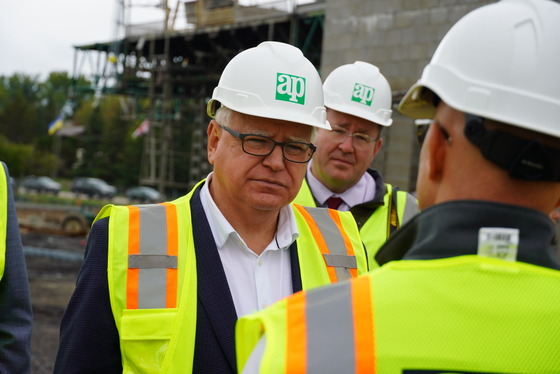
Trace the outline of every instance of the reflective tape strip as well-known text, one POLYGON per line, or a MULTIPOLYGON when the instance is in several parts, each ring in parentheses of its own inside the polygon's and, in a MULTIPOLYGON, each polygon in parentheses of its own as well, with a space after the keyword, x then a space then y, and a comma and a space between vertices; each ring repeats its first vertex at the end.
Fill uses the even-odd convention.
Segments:
MULTIPOLYGON (((129 214, 128 250, 129 256, 139 254, 140 216, 139 208, 135 206, 128 206, 129 214)), ((126 290, 127 288, 126 307, 129 309, 138 309, 138 289, 139 269, 131 269, 129 268, 127 272, 127 279, 126 290)))
POLYGON ((407 193, 406 194, 406 201, 402 219, 401 222, 401 226, 404 224, 414 216, 418 213, 418 205, 417 201, 415 197, 407 193))
POLYGON ((355 257, 354 249, 351 241, 348 235, 341 222, 340 212, 336 210, 329 210, 329 214, 337 226, 344 240, 345 246, 347 250, 347 256, 354 256, 354 261, 355 265, 348 268, 350 273, 352 277, 358 277, 357 261, 355 257))
POLYGON ((312 290, 307 293, 306 310, 305 314, 307 329, 307 373, 355 373, 355 357, 353 317, 350 288, 351 282, 343 282, 329 287, 312 290), (337 357, 334 359, 325 359, 325 357, 337 357), (327 338, 324 330, 328 331, 327 338))
POLYGON ((309 373, 344 373, 375 374, 375 357, 374 332, 370 277, 364 276, 348 282, 343 282, 330 286, 299 293, 287 299, 287 321, 288 331, 286 372, 309 373))
POLYGON ((304 292, 299 292, 286 299, 287 303, 286 321, 287 331, 286 373, 305 373, 307 364, 307 348, 305 310, 305 303, 306 301, 304 292))
MULTIPOLYGON (((351 244, 349 240, 343 234, 344 231, 340 223, 338 225, 330 214, 338 215, 338 211, 321 208, 303 207, 306 210, 316 223, 317 230, 314 234, 315 239, 318 240, 317 231, 322 238, 324 245, 322 252, 324 256, 329 254, 334 255, 338 255, 351 256, 355 258, 351 244)), ((329 265, 327 261, 327 266, 334 267, 337 281, 346 280, 352 278, 352 273, 350 272, 350 268, 343 266, 329 265)))
POLYGON ((355 349, 356 373, 375 373, 375 347, 373 309, 371 282, 371 278, 367 276, 356 278, 352 283, 352 297, 353 313, 355 341, 354 346, 358 348, 355 349))
POLYGON ((138 269, 161 268, 166 268, 177 269, 177 256, 157 255, 129 255, 128 262, 128 267, 138 269))
POLYGON ((340 255, 324 254, 323 256, 328 266, 339 267, 350 269, 356 269, 357 265, 356 256, 340 255))
MULTIPOLYGON (((317 224, 311 215, 308 211, 309 208, 296 204, 292 205, 298 210, 305 220, 318 247, 322 254, 329 253, 329 249, 317 224)), ((337 276, 335 268, 327 266, 326 269, 331 283, 337 282, 337 276)))
POLYGON ((177 281, 177 261, 178 243, 176 209, 173 204, 155 204, 153 205, 129 206, 129 249, 127 287, 127 308, 133 309, 168 308, 176 306, 177 281))

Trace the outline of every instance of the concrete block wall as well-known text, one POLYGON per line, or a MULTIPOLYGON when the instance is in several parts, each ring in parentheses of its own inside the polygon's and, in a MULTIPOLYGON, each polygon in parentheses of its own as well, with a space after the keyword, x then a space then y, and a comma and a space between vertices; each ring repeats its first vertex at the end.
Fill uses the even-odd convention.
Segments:
MULTIPOLYGON (((392 87, 395 106, 402 95, 420 76, 424 67, 428 63, 441 39, 453 24, 471 10, 496 1, 484 0, 326 0, 325 9, 325 18, 321 64, 321 75, 323 79, 337 66, 359 60, 366 61, 378 66, 392 87)), ((393 107, 393 125, 385 131, 384 137, 385 143, 372 165, 382 173, 386 181, 409 191, 414 191, 417 172, 419 147, 416 141, 416 130, 412 119, 400 115, 393 107)))

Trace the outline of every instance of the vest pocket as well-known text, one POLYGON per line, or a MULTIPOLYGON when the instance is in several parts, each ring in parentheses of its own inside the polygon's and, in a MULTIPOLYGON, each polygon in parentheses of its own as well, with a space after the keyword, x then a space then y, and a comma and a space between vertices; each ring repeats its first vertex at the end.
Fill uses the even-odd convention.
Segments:
POLYGON ((124 373, 159 373, 166 354, 176 321, 177 313, 177 308, 171 308, 167 309, 124 309, 121 319, 119 332, 124 373))

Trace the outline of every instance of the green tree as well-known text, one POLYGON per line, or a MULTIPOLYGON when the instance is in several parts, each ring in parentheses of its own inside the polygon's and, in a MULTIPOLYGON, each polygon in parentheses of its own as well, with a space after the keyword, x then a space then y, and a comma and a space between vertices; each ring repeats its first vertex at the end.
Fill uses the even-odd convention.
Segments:
POLYGON ((9 140, 18 143, 28 143, 37 136, 38 110, 40 106, 39 87, 40 83, 37 77, 32 77, 20 74, 16 74, 10 77, 0 77, 0 85, 2 86, 0 96, 2 100, 0 102, 0 133, 4 134, 9 140))
POLYGON ((134 123, 130 120, 123 118, 121 111, 121 96, 104 96, 97 104, 93 101, 84 104, 76 113, 76 120, 86 124, 86 130, 82 138, 82 143, 84 150, 84 164, 76 171, 75 175, 87 175, 101 178, 122 188, 137 183, 139 174, 141 146, 140 142, 134 142, 130 136, 134 123))
POLYGON ((40 175, 49 175, 58 165, 58 160, 56 156, 49 152, 45 152, 37 149, 30 145, 12 143, 4 136, 0 134, 0 160, 4 161, 9 166, 11 175, 15 177, 20 177, 31 174, 40 175))

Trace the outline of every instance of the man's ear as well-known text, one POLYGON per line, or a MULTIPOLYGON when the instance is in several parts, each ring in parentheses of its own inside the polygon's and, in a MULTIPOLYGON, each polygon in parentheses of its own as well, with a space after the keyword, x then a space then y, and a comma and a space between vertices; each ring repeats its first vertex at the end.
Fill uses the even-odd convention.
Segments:
POLYGON ((220 138, 221 130, 219 127, 217 122, 213 118, 210 122, 207 128, 207 156, 209 163, 213 165, 218 144, 220 138))
POLYGON ((376 142, 376 143, 373 150, 373 157, 376 157, 377 154, 381 148, 383 143, 383 138, 379 138, 376 142))
POLYGON ((442 177, 444 168, 445 154, 447 150, 447 144, 444 136, 442 132, 438 127, 438 124, 433 120, 426 136, 424 147, 426 147, 428 166, 428 177, 432 180, 438 180, 442 177))

